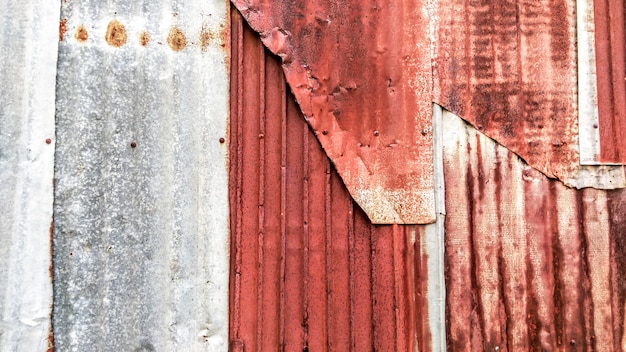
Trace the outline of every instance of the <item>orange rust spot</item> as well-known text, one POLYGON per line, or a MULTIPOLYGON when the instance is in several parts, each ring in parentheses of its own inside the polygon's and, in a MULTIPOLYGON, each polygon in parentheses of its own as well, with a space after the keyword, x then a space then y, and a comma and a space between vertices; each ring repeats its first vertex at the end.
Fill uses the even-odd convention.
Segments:
POLYGON ((82 25, 80 25, 77 29, 75 34, 74 36, 79 42, 83 43, 87 41, 88 37, 88 32, 84 26, 82 25))
POLYGON ((175 51, 179 51, 183 50, 186 46, 187 45, 187 41, 186 37, 182 31, 178 28, 176 27, 172 27, 170 31, 168 36, 167 41, 170 47, 175 51))
POLYGON ((67 31, 67 19, 63 19, 60 21, 59 28, 59 41, 63 41, 64 40, 64 36, 67 31))
POLYGON ((148 46, 147 45, 151 39, 150 35, 146 31, 142 31, 139 36, 139 39, 140 45, 144 46, 148 46))
POLYGON ((105 41, 112 46, 117 47, 121 47, 126 43, 127 39, 127 35, 126 30, 123 24, 116 20, 112 20, 109 24, 105 36, 105 41))
POLYGON ((202 51, 206 51, 208 46, 210 45, 211 41, 215 39, 215 35, 216 34, 211 31, 210 31, 205 27, 203 27, 200 34, 200 43, 201 49, 202 51))

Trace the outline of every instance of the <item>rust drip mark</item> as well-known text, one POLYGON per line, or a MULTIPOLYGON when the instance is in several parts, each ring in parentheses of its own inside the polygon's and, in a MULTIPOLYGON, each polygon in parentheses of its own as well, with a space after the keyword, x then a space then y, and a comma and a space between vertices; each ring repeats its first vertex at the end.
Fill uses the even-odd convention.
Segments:
POLYGON ((139 36, 139 41, 140 45, 145 47, 150 42, 151 38, 148 32, 144 31, 142 31, 139 36))
POLYGON ((88 32, 84 26, 82 25, 80 25, 77 29, 74 36, 78 42, 79 41, 81 43, 85 43, 88 39, 88 32))
POLYGON ((167 41, 172 50, 177 51, 177 52, 182 50, 186 47, 187 43, 187 40, 185 34, 177 27, 172 27, 170 31, 168 36, 167 41))
POLYGON ((63 19, 60 21, 59 28, 59 41, 63 41, 64 40, 64 36, 67 31, 67 19, 63 19))
POLYGON ((200 33, 200 38, 199 38, 201 50, 204 52, 206 51, 211 42, 214 38, 215 37, 213 32, 209 31, 204 25, 200 33))
POLYGON ((105 39, 109 45, 116 47, 121 47, 126 43, 127 39, 127 35, 126 30, 123 24, 116 20, 112 20, 109 24, 105 35, 105 39))

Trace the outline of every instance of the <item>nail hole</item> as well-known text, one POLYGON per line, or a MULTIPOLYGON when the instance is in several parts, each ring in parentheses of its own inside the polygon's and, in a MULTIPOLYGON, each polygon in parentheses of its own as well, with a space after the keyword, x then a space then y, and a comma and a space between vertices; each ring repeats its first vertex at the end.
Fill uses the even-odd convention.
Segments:
POLYGON ((131 142, 130 144, 131 148, 136 148, 137 145, 136 142, 131 142))

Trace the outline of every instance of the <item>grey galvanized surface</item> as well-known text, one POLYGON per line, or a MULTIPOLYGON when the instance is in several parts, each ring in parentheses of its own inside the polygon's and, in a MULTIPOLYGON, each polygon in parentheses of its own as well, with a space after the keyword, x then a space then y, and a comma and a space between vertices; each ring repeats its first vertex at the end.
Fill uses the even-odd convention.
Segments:
POLYGON ((0 142, 0 351, 45 351, 48 347, 52 298, 50 239, 53 195, 54 121, 54 98, 57 50, 59 4, 55 2, 33 0, 29 1, 0 1, 0 6, 8 16, 0 16, 0 142))
POLYGON ((59 47, 56 120, 57 138, 55 171, 54 242, 54 313, 53 318, 55 349, 61 351, 226 351, 228 334, 228 198, 227 175, 228 68, 227 19, 229 8, 225 0, 152 2, 90 0, 81 2, 63 1, 61 13, 62 26, 66 29, 59 47))

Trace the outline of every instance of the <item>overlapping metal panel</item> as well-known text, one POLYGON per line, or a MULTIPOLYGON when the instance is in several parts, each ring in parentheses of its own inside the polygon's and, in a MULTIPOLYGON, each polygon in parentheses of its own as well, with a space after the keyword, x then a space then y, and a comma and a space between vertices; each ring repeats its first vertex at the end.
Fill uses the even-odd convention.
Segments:
POLYGON ((384 3, 372 0, 364 1, 292 1, 234 0, 233 2, 254 30, 260 33, 264 44, 274 53, 281 57, 286 78, 302 111, 353 197, 374 223, 430 223, 435 221, 432 144, 431 105, 432 72, 430 54, 429 13, 426 1, 399 1, 384 3))
POLYGON ((200 1, 132 2, 124 1, 106 2, 94 1, 62 1, 56 103, 56 145, 54 221, 54 344, 58 351, 226 351, 228 335, 228 200, 227 133, 229 84, 228 69, 228 2, 222 0, 200 1))
POLYGON ((626 190, 605 191, 593 189, 575 190, 545 176, 523 162, 520 158, 477 131, 452 113, 444 113, 444 168, 446 183, 446 253, 447 325, 448 347, 451 351, 488 351, 571 350, 622 351, 626 349, 624 327, 626 248, 624 238, 626 227, 626 190))
MULTIPOLYGON (((549 176, 558 178, 571 187, 595 187, 609 189, 626 186, 623 167, 581 167, 580 163, 594 163, 594 154, 581 161, 579 150, 578 110, 577 31, 576 2, 563 0, 523 1, 494 2, 488 1, 450 0, 437 2, 436 16, 437 28, 434 42, 435 62, 434 100, 445 108, 457 114, 481 131, 523 158, 531 166, 549 176)), ((587 18, 582 18, 581 34, 588 30, 584 25, 587 18)), ((592 124, 585 124, 585 129, 595 130, 592 124)), ((591 113, 589 107, 585 106, 584 113, 591 113)), ((584 115, 586 121, 593 119, 584 115)), ((587 72, 594 72, 583 66, 587 72)))
POLYGON ((432 272, 442 263, 440 239, 441 235, 436 225, 419 226, 399 225, 389 226, 373 225, 352 199, 288 90, 279 61, 263 47, 257 34, 245 25, 240 15, 233 11, 232 29, 231 114, 231 230, 231 350, 236 351, 392 351, 441 350, 445 344, 443 337, 442 284, 432 272))
POLYGON ((0 5, 5 13, 11 16, 0 16, 0 103, 0 351, 44 351, 48 349, 51 324, 52 295, 51 260, 51 230, 53 195, 54 127, 54 109, 59 7, 57 3, 45 1, 2 1, 0 5))

